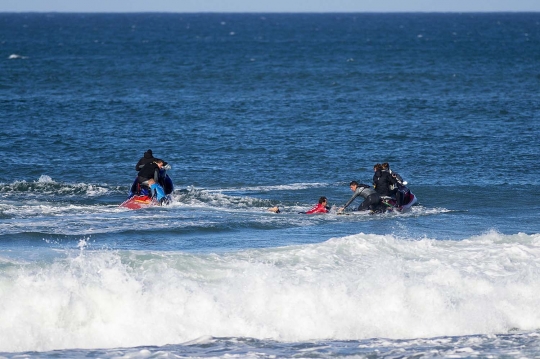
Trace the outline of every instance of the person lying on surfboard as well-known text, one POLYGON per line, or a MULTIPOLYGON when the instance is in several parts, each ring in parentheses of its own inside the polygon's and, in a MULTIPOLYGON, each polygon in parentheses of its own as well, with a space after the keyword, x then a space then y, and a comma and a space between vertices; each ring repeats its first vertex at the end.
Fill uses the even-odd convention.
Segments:
MULTIPOLYGON (((326 197, 322 196, 321 198, 320 196, 318 203, 315 205, 309 210, 305 212, 300 212, 298 213, 305 214, 313 214, 328 213, 330 209, 328 205, 328 201, 326 197)), ((276 207, 269 208, 268 210, 275 213, 281 213, 281 212, 278 206, 274 206, 276 207)))
POLYGON ((305 212, 305 214, 311 214, 328 213, 330 209, 331 208, 327 205, 328 203, 327 199, 325 196, 321 196, 317 204, 310 209, 310 210, 305 212))

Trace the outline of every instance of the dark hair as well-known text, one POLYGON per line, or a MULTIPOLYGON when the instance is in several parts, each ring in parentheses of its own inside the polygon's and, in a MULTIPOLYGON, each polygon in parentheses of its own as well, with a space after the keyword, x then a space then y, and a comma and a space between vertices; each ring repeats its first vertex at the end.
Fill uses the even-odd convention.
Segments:
POLYGON ((357 186, 358 186, 358 182, 356 181, 351 181, 349 185, 350 186, 354 185, 357 186))
POLYGON ((326 200, 327 202, 327 198, 325 196, 321 196, 323 197, 320 197, 318 203, 321 204, 325 202, 326 200))
POLYGON ((382 169, 382 165, 379 163, 378 163, 374 165, 374 169, 376 170, 380 170, 382 169))
POLYGON ((390 167, 389 163, 385 163, 387 162, 384 163, 381 165, 383 169, 389 169, 390 167))

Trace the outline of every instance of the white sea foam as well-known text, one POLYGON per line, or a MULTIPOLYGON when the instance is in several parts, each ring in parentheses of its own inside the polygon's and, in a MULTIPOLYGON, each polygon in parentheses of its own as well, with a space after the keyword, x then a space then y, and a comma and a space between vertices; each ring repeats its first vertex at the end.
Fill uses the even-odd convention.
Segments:
POLYGON ((409 338, 477 334, 505 333, 512 329, 533 330, 540 327, 540 235, 486 233, 463 241, 415 240, 364 234, 335 239, 319 244, 204 255, 163 252, 125 252, 90 250, 86 241, 81 242, 76 251, 66 253, 52 262, 7 265, 5 259, 0 276, 0 351, 46 350, 69 348, 125 347, 185 342, 206 336, 268 338, 285 341, 297 341, 317 339, 409 338))
POLYGON ((51 215, 74 214, 103 213, 118 212, 124 210, 116 205, 108 206, 84 205, 66 205, 51 203, 44 204, 37 202, 34 204, 21 205, 13 204, 0 204, 0 209, 2 209, 3 213, 13 215, 21 218, 30 217, 38 215, 51 215))
POLYGON ((50 183, 54 182, 50 176, 46 175, 41 175, 37 182, 40 183, 50 183))
POLYGON ((28 182, 23 180, 10 183, 0 183, 0 193, 4 193, 10 195, 22 193, 27 197, 31 196, 36 197, 36 196, 57 195, 77 196, 84 195, 90 197, 96 197, 120 191, 120 188, 116 186, 99 185, 86 183, 66 183, 58 182, 46 175, 41 175, 37 181, 28 182))
POLYGON ((220 208, 229 210, 234 209, 245 209, 252 210, 260 208, 260 206, 271 206, 271 202, 268 200, 260 199, 248 196, 236 196, 225 194, 226 191, 222 190, 206 190, 190 188, 187 193, 174 193, 173 196, 174 201, 172 206, 189 206, 197 208, 220 208))
POLYGON ((290 183, 292 184, 287 184, 267 186, 252 186, 236 188, 223 189, 218 190, 224 192, 231 191, 280 191, 299 190, 313 188, 317 188, 324 187, 328 186, 328 183, 290 183))
POLYGON ((16 54, 12 54, 7 58, 11 60, 16 59, 25 59, 29 58, 27 56, 23 56, 16 54))

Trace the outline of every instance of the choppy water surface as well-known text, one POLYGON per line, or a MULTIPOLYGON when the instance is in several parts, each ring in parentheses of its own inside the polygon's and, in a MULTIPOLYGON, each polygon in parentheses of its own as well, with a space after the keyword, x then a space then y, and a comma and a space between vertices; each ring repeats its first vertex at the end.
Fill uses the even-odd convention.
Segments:
POLYGON ((5 169, 0 174, 0 357, 70 358, 261 357, 535 357, 539 355, 540 234, 539 96, 540 14, 0 14, 0 147, 5 169), (389 162, 420 200, 408 213, 339 216, 335 211, 349 199, 351 179, 370 184, 376 162, 389 162), (133 166, 148 148, 173 166, 169 173, 176 185, 171 206, 132 211, 120 207, 136 174, 133 166), (323 195, 328 197, 333 210, 327 215, 301 215, 323 195), (283 211, 278 215, 266 210, 277 204, 283 211))

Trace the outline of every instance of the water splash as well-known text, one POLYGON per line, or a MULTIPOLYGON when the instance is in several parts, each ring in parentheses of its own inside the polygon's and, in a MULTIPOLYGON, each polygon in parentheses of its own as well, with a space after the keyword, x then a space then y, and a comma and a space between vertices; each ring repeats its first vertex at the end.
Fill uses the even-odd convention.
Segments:
POLYGON ((334 239, 315 245, 303 245, 269 249, 247 250, 221 254, 190 254, 179 252, 118 251, 92 249, 86 238, 80 240, 77 252, 60 252, 52 261, 9 265, 0 274, 1 323, 0 328, 0 351, 46 350, 62 348, 124 347, 186 342, 203 336, 269 338, 279 341, 334 340, 360 340, 368 338, 421 338, 441 336, 506 333, 512 330, 533 330, 540 327, 540 316, 537 312, 540 290, 540 235, 519 234, 508 236, 493 232, 475 236, 463 241, 412 240, 386 236, 362 234, 334 239))

